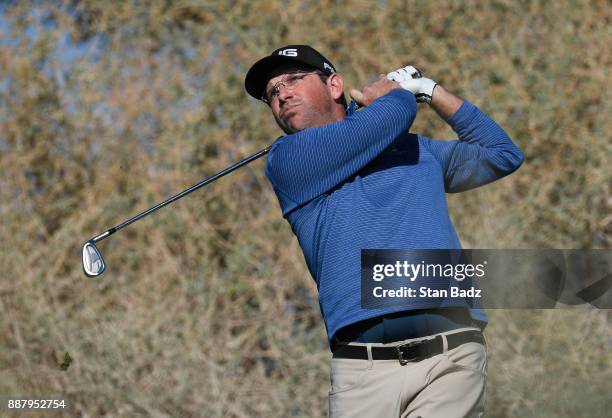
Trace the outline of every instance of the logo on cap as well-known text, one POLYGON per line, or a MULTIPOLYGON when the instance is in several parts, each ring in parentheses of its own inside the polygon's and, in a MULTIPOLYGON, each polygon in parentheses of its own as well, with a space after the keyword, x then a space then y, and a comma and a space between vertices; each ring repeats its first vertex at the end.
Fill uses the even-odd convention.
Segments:
POLYGON ((326 62, 325 61, 323 65, 325 70, 329 70, 332 73, 336 72, 335 71, 335 69, 330 65, 326 62))
POLYGON ((292 48, 287 48, 289 49, 285 49, 278 52, 278 55, 289 56, 290 56, 294 57, 298 55, 297 50, 298 49, 292 48))

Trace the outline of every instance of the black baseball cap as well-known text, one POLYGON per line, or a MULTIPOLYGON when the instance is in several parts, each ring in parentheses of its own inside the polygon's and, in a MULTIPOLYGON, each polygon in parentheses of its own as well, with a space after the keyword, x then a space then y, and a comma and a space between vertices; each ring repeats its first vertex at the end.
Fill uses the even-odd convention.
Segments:
POLYGON ((330 75, 336 72, 335 66, 320 53, 313 48, 307 45, 288 45, 277 49, 268 56, 261 59, 254 64, 249 70, 245 78, 245 87, 249 95, 259 100, 262 99, 269 76, 273 70, 281 64, 292 63, 302 64, 321 71, 326 74, 330 75))

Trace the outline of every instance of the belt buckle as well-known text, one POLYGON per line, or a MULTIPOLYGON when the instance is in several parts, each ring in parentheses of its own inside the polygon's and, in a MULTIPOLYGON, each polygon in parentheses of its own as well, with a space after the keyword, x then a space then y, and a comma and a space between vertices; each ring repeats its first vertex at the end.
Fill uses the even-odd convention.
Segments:
POLYGON ((396 347, 395 346, 398 357, 400 365, 404 366, 405 365, 412 361, 416 360, 419 356, 415 356, 408 358, 404 358, 402 351, 402 348, 413 347, 418 345, 422 343, 422 341, 413 341, 415 342, 411 342, 397 346, 396 347))

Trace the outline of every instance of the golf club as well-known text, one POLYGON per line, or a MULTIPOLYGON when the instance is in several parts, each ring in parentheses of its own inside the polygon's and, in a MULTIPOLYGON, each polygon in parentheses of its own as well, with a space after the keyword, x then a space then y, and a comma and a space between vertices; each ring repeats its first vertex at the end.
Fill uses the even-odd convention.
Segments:
POLYGON ((94 237, 85 243, 82 248, 82 264, 84 273, 89 277, 96 277, 102 274, 105 270, 106 266, 102 255, 96 245, 96 243, 108 237, 116 232, 167 205, 214 181, 238 168, 255 160, 268 153, 270 149, 270 146, 260 151, 205 179, 185 190, 169 198, 114 227, 94 237))

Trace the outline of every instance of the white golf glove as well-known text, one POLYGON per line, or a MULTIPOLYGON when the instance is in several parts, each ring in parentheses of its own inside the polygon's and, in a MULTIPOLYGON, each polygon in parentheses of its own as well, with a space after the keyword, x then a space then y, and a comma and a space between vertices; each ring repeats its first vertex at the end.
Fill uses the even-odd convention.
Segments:
POLYGON ((412 92, 416 97, 416 101, 420 103, 431 103, 434 88, 437 84, 436 82, 428 78, 424 78, 419 70, 412 66, 407 66, 387 74, 387 78, 400 84, 402 88, 412 92))

